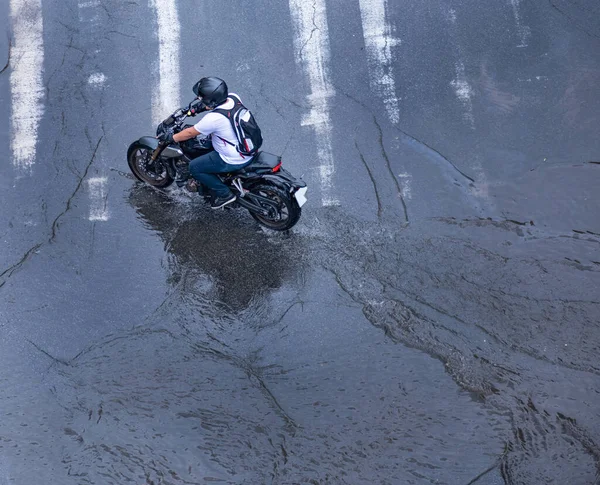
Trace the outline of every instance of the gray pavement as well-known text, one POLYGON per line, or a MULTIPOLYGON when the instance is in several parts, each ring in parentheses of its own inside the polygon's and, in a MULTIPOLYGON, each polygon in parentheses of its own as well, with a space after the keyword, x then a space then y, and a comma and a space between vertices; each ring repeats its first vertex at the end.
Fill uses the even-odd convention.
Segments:
MULTIPOLYGON (((13 58, 0 77, 0 144, 5 155, 0 166, 0 335, 0 484, 176 484, 180 483, 283 484, 584 484, 599 483, 600 463, 600 297, 600 137, 600 7, 594 0, 506 1, 491 4, 469 1, 386 2, 384 36, 364 38, 363 32, 378 32, 378 0, 309 2, 315 27, 301 45, 303 55, 320 53, 325 31, 317 17, 325 5, 329 56, 326 60, 328 127, 305 121, 318 100, 308 58, 297 56, 299 2, 176 1, 180 29, 178 78, 182 104, 192 98, 191 85, 202 75, 222 76, 255 113, 266 137, 265 150, 283 154, 284 166, 309 184, 309 201, 297 226, 288 234, 269 233, 242 211, 211 211, 193 196, 177 190, 158 192, 136 182, 128 172, 124 153, 132 140, 155 131, 152 106, 160 96, 158 4, 148 2, 45 0, 40 4, 43 21, 43 100, 39 112, 35 161, 24 171, 14 154, 16 73, 25 72, 23 58, 13 58), (335 168, 328 185, 321 169, 329 149, 335 168)), ((35 0, 13 0, 0 4, 0 70, 14 46, 24 20, 35 18, 35 0), (8 12, 21 6, 18 19, 8 12)))

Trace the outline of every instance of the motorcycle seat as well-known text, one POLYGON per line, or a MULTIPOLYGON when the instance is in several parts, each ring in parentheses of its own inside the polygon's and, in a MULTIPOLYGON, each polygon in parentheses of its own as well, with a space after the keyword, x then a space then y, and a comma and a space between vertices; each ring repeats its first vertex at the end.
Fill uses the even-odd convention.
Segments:
POLYGON ((270 153, 261 151, 256 155, 254 157, 250 163, 239 170, 232 173, 245 173, 249 171, 255 171, 258 169, 272 169, 281 163, 281 157, 270 153))

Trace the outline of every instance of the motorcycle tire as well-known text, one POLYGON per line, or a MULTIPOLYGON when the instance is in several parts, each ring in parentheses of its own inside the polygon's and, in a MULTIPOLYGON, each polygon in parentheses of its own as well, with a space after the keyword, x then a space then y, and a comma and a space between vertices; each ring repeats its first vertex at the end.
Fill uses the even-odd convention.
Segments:
POLYGON ((137 179, 154 187, 159 188, 165 188, 172 184, 174 180, 169 174, 166 168, 158 175, 151 169, 148 168, 150 158, 152 151, 148 147, 136 142, 129 147, 127 157, 130 170, 137 179))
POLYGON ((298 221, 301 215, 301 209, 289 193, 274 185, 264 185, 252 187, 251 192, 276 202, 278 206, 277 211, 270 205, 264 204, 264 208, 270 211, 270 215, 266 216, 252 212, 250 212, 253 218, 262 225, 269 229, 277 231, 283 231, 291 229, 298 221))

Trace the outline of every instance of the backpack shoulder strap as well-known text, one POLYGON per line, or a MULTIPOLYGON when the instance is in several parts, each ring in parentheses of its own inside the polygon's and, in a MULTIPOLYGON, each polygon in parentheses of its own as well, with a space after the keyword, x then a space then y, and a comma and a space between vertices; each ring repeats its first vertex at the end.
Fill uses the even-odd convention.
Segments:
POLYGON ((233 115, 240 109, 238 108, 242 106, 240 98, 235 95, 228 95, 234 101, 234 105, 231 109, 217 108, 212 110, 211 113, 217 113, 222 115, 226 117, 233 125, 234 123, 233 115))
POLYGON ((209 113, 215 113, 220 114, 224 116, 228 119, 231 120, 231 111, 233 110, 221 109, 214 109, 209 113))
MULTIPOLYGON (((234 117, 244 106, 243 105, 240 98, 234 94, 229 94, 228 98, 231 98, 234 102, 234 106, 230 109, 226 109, 220 108, 212 110, 211 112, 221 114, 229 120, 234 131, 237 134, 234 117)), ((237 147, 237 145, 229 141, 222 138, 223 137, 217 137, 224 142, 234 147, 237 147)))
MULTIPOLYGON (((233 127, 234 122, 232 116, 232 112, 234 108, 230 109, 230 110, 220 108, 222 109, 214 109, 210 112, 212 113, 216 113, 221 115, 228 119, 233 127)), ((229 141, 217 135, 217 137, 225 143, 229 144, 231 146, 236 147, 236 144, 229 141)), ((234 131, 235 133, 235 129, 234 127, 234 131)))
POLYGON ((237 95, 233 94, 229 94, 228 98, 229 97, 232 98, 236 104, 236 105, 238 104, 242 105, 241 99, 237 95))

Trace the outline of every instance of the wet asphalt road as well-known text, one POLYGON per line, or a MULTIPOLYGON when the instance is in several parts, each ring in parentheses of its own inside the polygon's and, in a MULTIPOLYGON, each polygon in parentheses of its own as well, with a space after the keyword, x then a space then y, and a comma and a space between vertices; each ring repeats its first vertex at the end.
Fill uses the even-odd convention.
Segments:
MULTIPOLYGON (((310 108, 309 77, 295 57, 293 13, 288 2, 177 2, 181 24, 180 63, 181 100, 188 100, 192 83, 201 75, 221 75, 255 112, 267 140, 265 150, 284 154, 284 165, 309 183, 309 202, 298 225, 288 235, 265 232, 244 212, 209 210, 196 199, 176 190, 163 194, 136 183, 128 173, 124 152, 133 139, 153 132, 152 105, 158 95, 158 42, 155 10, 146 2, 43 0, 44 90, 35 163, 26 171, 13 164, 10 74, 19 59, 12 58, 0 76, 1 203, 0 310, 0 484, 182 484, 186 483, 277 484, 600 484, 600 191, 600 6, 596 0, 502 1, 491 4, 474 1, 387 2, 390 43, 395 102, 373 82, 374 60, 364 42, 359 1, 328 0, 331 143, 335 171, 327 188, 319 177, 318 133, 302 121, 310 108), (325 190, 340 203, 323 206, 325 190), (389 103, 398 105, 399 120, 392 120, 389 103), (94 180, 108 180, 98 193, 94 180)), ((3 32, 13 32, 7 1, 0 5, 3 32)), ((12 48, 0 32, 0 70, 12 48)))

